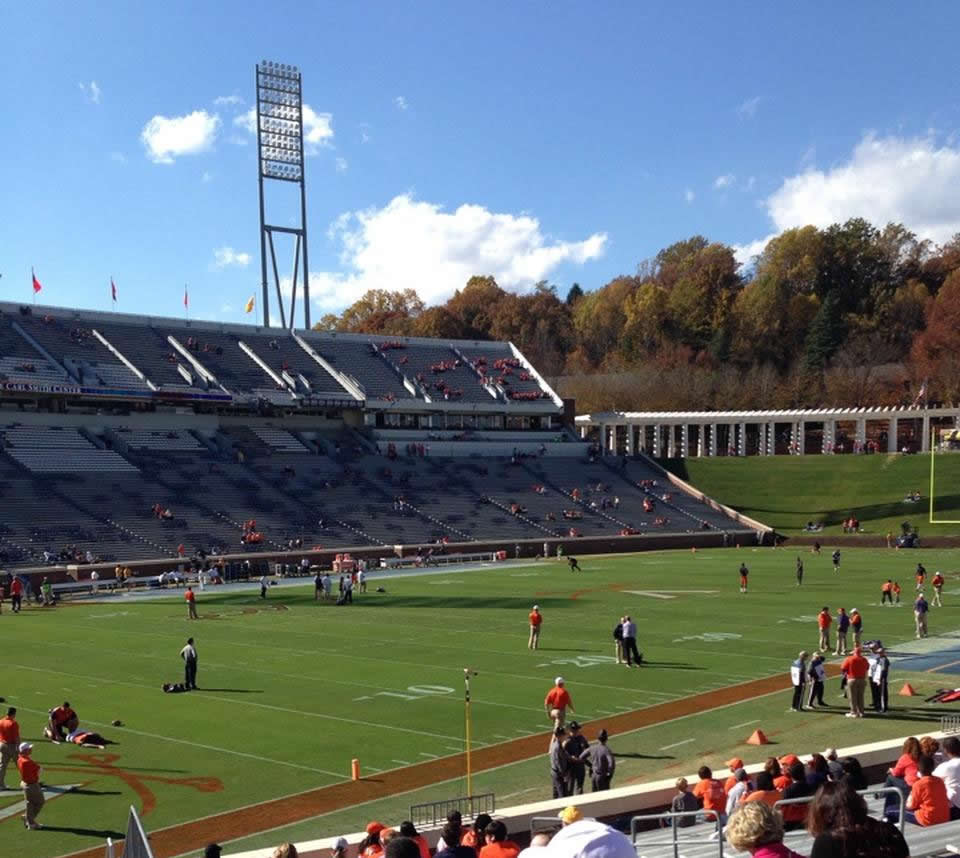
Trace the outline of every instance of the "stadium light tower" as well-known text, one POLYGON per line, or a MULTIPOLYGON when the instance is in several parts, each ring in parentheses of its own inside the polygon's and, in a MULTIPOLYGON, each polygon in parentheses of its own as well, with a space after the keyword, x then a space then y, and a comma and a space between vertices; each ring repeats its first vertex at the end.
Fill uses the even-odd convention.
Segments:
POLYGON ((263 324, 270 325, 270 300, 268 286, 267 255, 268 249, 282 327, 294 328, 299 274, 302 267, 304 327, 310 329, 310 310, 303 138, 303 115, 301 75, 297 67, 264 60, 256 67, 258 164, 263 324), (293 227, 269 224, 266 220, 265 179, 299 185, 300 203, 299 226, 293 227), (288 326, 281 290, 274 238, 274 233, 292 235, 295 242, 288 326))

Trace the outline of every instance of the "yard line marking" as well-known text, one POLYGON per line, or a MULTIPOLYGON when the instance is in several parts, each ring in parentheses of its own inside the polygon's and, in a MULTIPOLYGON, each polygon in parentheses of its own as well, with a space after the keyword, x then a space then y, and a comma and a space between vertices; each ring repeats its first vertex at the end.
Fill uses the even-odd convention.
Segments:
POLYGON ((495 738, 504 739, 508 739, 511 737, 501 734, 493 734, 495 738))
MULTIPOLYGON (((457 741, 458 737, 391 725, 332 715, 306 710, 301 710, 244 700, 236 700, 215 695, 199 689, 190 693, 195 697, 219 701, 236 706, 247 706, 292 714, 303 717, 311 717, 386 730, 390 730, 439 739, 457 741)), ((31 666, 21 665, 20 669, 59 675, 77 676, 84 679, 95 679, 117 685, 142 688, 153 688, 153 686, 139 683, 133 683, 93 676, 82 676, 69 672, 31 666)))
POLYGON ((408 766, 412 764, 408 761, 396 759, 392 759, 391 761, 399 764, 402 766, 408 766))
POLYGON ((756 719, 750 721, 744 722, 740 724, 729 727, 730 730, 737 729, 751 725, 759 722, 760 719, 756 719))
POLYGON ((376 767, 370 766, 366 766, 367 771, 375 773, 382 773, 383 769, 376 767))
POLYGON ((452 746, 448 745, 449 746, 444 746, 445 749, 454 751, 459 753, 463 751, 463 747, 452 746))
POLYGON ((957 665, 960 665, 960 661, 954 661, 944 665, 938 665, 925 671, 929 673, 938 672, 957 665))
POLYGON ((432 759, 439 759, 439 755, 434 754, 425 752, 419 752, 419 755, 425 757, 432 759))
POLYGON ((695 738, 691 738, 665 746, 663 746, 658 750, 666 750, 681 746, 689 743, 695 741, 695 738))

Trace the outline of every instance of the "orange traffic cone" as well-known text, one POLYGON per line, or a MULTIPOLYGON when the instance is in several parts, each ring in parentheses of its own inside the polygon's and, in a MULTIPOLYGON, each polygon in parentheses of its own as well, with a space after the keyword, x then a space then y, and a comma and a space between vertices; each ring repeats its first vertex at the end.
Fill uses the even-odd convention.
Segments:
POLYGON ((910 683, 905 683, 901 690, 900 689, 899 695, 904 696, 916 696, 916 692, 912 687, 910 683))
POLYGON ((746 741, 747 744, 756 745, 762 745, 769 744, 769 741, 763 732, 764 731, 758 729, 754 731, 746 741))

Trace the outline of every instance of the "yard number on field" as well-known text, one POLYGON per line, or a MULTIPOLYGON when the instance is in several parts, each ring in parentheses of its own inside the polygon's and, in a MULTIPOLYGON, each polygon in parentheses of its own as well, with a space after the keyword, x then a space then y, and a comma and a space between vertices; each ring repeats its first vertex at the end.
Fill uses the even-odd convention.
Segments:
POLYGON ((680 642, 694 640, 708 642, 718 642, 726 640, 741 639, 742 635, 734 633, 715 632, 707 632, 699 634, 686 636, 674 639, 673 642, 680 642))
POLYGON ((424 697, 451 694, 455 691, 449 687, 436 685, 412 685, 407 687, 406 692, 392 691, 381 691, 377 692, 373 695, 368 695, 354 698, 354 702, 374 699, 383 696, 396 699, 400 699, 409 701, 423 699, 424 697))

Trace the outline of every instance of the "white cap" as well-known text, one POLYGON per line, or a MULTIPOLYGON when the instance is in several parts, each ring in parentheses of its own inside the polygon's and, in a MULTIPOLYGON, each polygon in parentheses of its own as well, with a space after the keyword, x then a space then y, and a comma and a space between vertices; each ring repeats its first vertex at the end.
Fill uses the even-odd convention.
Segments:
POLYGON ((612 827, 592 819, 584 819, 564 827, 552 839, 547 847, 547 858, 636 858, 636 851, 629 838, 612 827))
POLYGON ((859 613, 858 609, 856 608, 852 608, 851 611, 851 613, 859 613))
POLYGON ((333 847, 333 851, 343 850, 347 850, 349 847, 349 843, 345 837, 338 837, 333 847))
POLYGON ((23 754, 27 754, 31 752, 33 748, 32 743, 28 742, 22 742, 18 748, 19 753, 23 754))
POLYGON ((555 678, 555 685, 560 685, 564 684, 564 678, 561 676, 559 676, 555 678))
POLYGON ((539 606, 536 604, 534 604, 532 609, 535 611, 539 610, 539 606))

